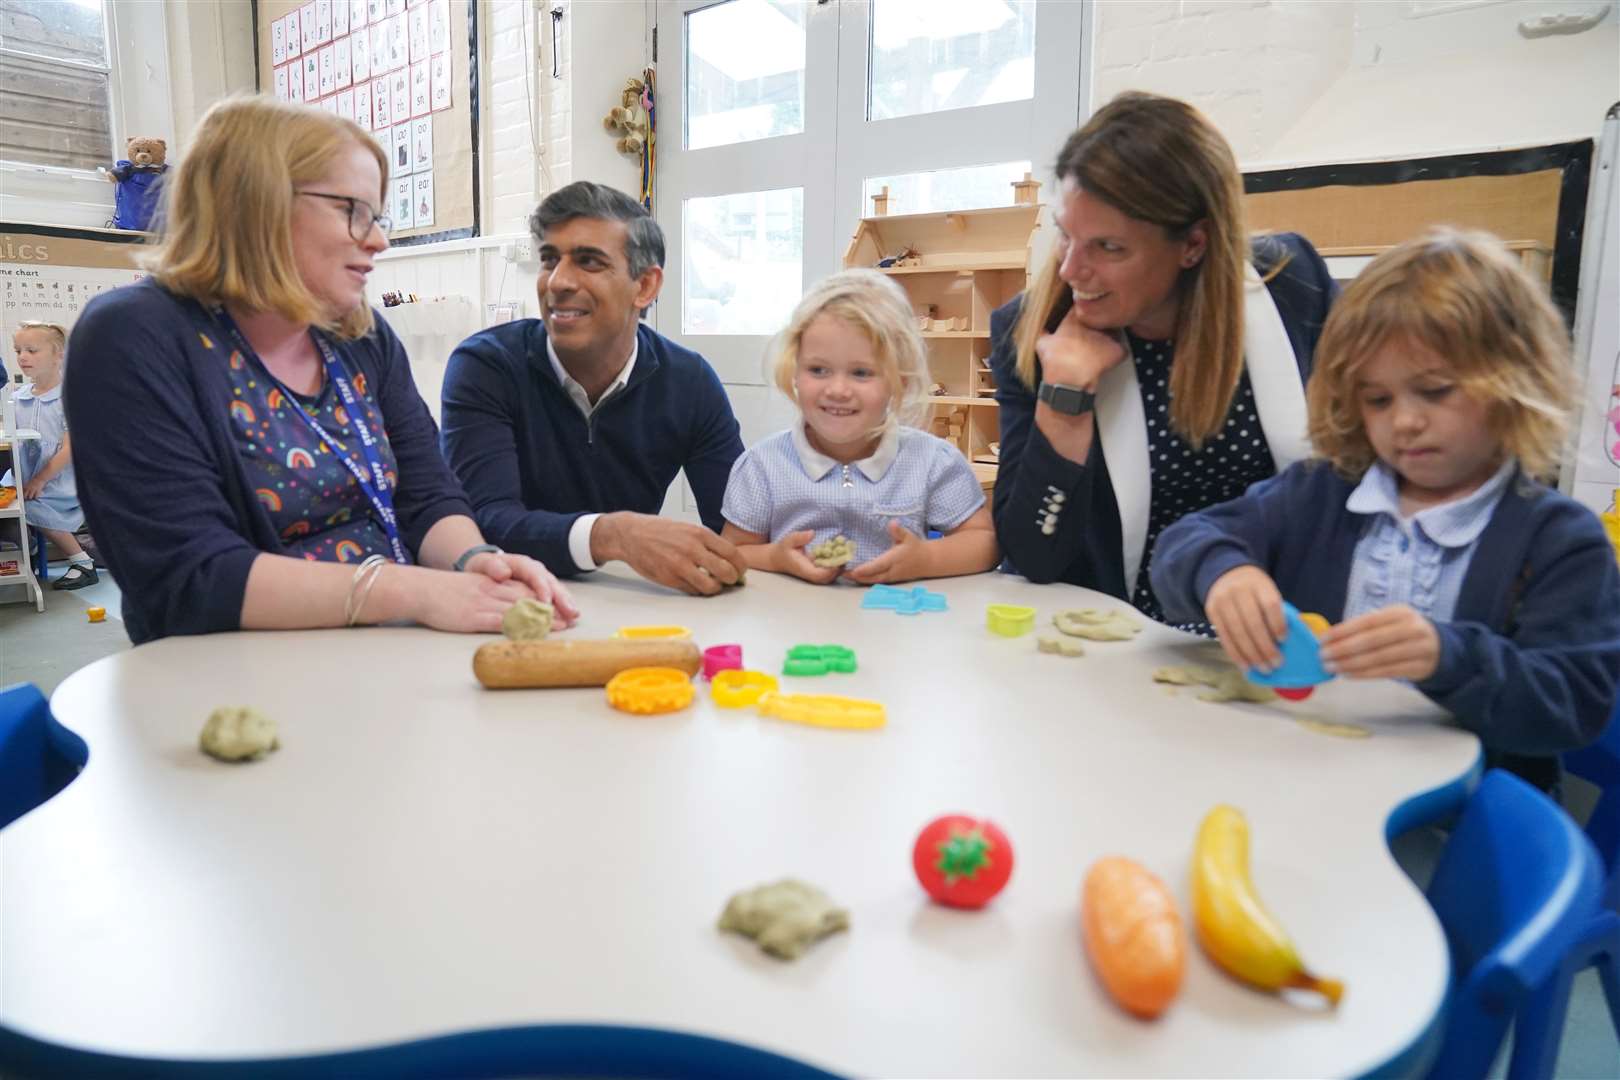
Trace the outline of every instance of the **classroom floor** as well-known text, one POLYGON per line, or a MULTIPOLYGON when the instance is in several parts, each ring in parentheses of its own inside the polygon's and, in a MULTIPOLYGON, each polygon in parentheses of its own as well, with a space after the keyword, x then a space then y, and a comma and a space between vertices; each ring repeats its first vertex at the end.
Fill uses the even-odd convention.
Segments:
MULTIPOLYGON (((95 586, 69 592, 46 590, 46 612, 37 613, 31 603, 0 604, 0 687, 22 681, 32 682, 48 696, 60 682, 77 669, 130 646, 120 617, 122 597, 110 574, 104 571, 95 586), (107 608, 106 622, 89 624, 84 613, 91 605, 107 608)), ((1589 970, 1576 979, 1555 1076, 1562 1080, 1610 1080, 1620 1074, 1620 1039, 1612 1026, 1597 973, 1589 970)), ((1424 831, 1403 837, 1396 850, 1398 863, 1421 885, 1426 884, 1437 859, 1441 841, 1437 832, 1424 831)), ((1592 790, 1577 778, 1569 778, 1571 810, 1581 819, 1592 802, 1592 790)), ((1507 1053, 1502 1054, 1490 1074, 1492 1080, 1507 1076, 1507 1053)), ((52 563, 49 574, 53 580, 66 570, 66 562, 52 563)))

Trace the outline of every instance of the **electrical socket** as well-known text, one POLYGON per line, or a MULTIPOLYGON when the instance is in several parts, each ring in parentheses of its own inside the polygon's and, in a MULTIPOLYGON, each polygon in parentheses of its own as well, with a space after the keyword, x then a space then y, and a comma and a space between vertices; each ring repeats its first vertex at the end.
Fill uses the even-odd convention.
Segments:
POLYGON ((524 236, 512 242, 512 251, 511 260, 521 265, 533 264, 535 257, 532 237, 524 236))

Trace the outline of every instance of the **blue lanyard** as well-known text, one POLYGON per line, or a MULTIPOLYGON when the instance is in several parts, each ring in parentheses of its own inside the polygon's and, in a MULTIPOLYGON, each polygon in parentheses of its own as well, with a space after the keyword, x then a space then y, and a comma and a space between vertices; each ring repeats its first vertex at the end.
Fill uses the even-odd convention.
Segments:
POLYGON ((360 403, 340 360, 322 335, 314 332, 313 338, 322 356, 328 378, 336 388, 359 439, 367 468, 363 469, 349 457, 346 446, 328 433, 290 390, 268 370, 224 308, 218 306, 212 313, 230 335, 239 351, 251 360, 267 379, 279 389, 293 410, 323 443, 336 448, 336 455, 355 480, 357 485, 370 501, 386 533, 396 563, 410 565, 410 559, 400 537, 392 496, 378 452, 376 441, 363 419, 360 403))

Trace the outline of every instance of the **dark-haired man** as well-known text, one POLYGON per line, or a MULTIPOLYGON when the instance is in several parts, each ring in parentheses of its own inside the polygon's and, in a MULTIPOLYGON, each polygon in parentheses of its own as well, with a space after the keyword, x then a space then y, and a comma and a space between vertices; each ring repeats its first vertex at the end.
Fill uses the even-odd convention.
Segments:
POLYGON ((745 565, 734 546, 720 537, 720 506, 731 466, 742 450, 737 422, 716 373, 701 356, 658 334, 639 320, 662 286, 665 251, 661 230, 639 203, 612 187, 582 181, 565 186, 544 199, 529 221, 542 263, 537 286, 541 315, 486 329, 464 341, 451 356, 442 389, 443 452, 467 491, 485 538, 502 549, 534 556, 559 575, 572 575, 618 559, 651 581, 696 594, 712 594, 740 579, 745 565), (703 526, 657 516, 671 482, 683 468, 696 498, 703 526))

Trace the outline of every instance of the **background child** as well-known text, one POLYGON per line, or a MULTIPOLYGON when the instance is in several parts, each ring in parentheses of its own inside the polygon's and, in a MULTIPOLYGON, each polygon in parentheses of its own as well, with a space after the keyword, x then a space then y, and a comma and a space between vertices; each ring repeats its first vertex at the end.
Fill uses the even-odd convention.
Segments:
POLYGON ((77 495, 69 439, 61 396, 62 374, 65 356, 65 333, 62 327, 42 322, 24 322, 15 333, 13 343, 20 369, 32 383, 18 390, 15 397, 18 427, 39 431, 40 440, 19 440, 12 445, 17 468, 15 480, 9 472, 2 483, 21 486, 25 502, 24 513, 30 528, 37 529, 70 558, 69 569, 52 586, 56 589, 74 590, 93 584, 99 579, 92 560, 73 535, 85 523, 77 495))
POLYGON ((1324 462, 1301 463, 1229 502, 1187 517, 1163 534, 1152 580, 1172 619, 1208 615, 1232 661, 1270 669, 1280 660, 1281 598, 1338 624, 1322 636, 1324 662, 1346 677, 1406 679, 1481 737, 1490 757, 1549 787, 1558 777, 1555 754, 1589 743, 1602 732, 1620 682, 1620 576, 1595 514, 1532 478, 1555 475, 1574 391, 1568 334, 1542 288, 1487 234, 1438 229, 1377 257, 1347 289, 1326 321, 1308 391, 1311 439, 1324 462))
POLYGON ((926 414, 927 355, 906 294, 884 275, 870 270, 849 270, 824 279, 805 296, 775 343, 774 381, 800 408, 798 423, 747 450, 733 465, 723 503, 724 537, 735 543, 751 568, 790 574, 818 584, 832 582, 842 573, 860 585, 976 573, 994 568, 1000 556, 988 507, 978 481, 963 456, 947 442, 906 424, 926 414), (854 558, 848 568, 816 566, 805 548, 841 534, 854 543, 854 558), (930 529, 943 533, 939 540, 924 539, 930 529))

